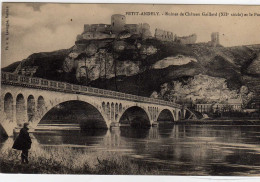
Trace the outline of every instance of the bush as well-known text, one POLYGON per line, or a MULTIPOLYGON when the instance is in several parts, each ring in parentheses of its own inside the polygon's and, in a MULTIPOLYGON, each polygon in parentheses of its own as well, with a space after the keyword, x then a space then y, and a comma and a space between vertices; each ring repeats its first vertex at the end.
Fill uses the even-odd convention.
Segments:
POLYGON ((121 155, 116 152, 99 152, 88 150, 81 150, 64 146, 55 148, 34 146, 30 151, 29 158, 29 164, 21 164, 20 157, 20 151, 14 150, 9 148, 1 152, 0 161, 0 172, 5 173, 25 173, 48 174, 158 174, 158 170, 154 167, 152 168, 147 164, 142 163, 129 158, 129 157, 121 155))

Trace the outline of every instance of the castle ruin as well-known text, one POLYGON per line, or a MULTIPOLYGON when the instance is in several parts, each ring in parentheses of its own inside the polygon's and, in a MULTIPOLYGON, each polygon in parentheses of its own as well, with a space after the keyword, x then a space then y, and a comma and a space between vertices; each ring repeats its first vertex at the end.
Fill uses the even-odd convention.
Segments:
POLYGON ((119 14, 115 14, 111 16, 111 24, 85 24, 83 33, 77 36, 77 40, 79 40, 86 39, 84 40, 100 39, 115 38, 121 34, 122 33, 127 33, 131 36, 132 35, 137 35, 144 39, 151 37, 150 26, 150 25, 146 23, 136 24, 126 24, 126 17, 123 15, 119 14))
MULTIPOLYGON (((77 36, 77 41, 82 40, 105 39, 113 39, 117 38, 122 39, 130 37, 133 35, 136 35, 141 38, 144 39, 152 38, 150 27, 149 23, 131 24, 126 24, 126 16, 119 14, 113 14, 111 17, 111 24, 85 24, 83 33, 77 36)), ((168 42, 173 42, 186 45, 187 44, 195 44, 197 40, 197 35, 193 34, 186 36, 180 37, 172 32, 163 30, 156 27, 155 31, 154 38, 161 41, 168 42)), ((208 45, 214 47, 220 45, 219 38, 219 33, 214 31, 211 35, 211 41, 208 42, 208 45)))
POLYGON ((212 47, 216 47, 216 46, 220 45, 219 38, 219 32, 213 32, 211 35, 211 39, 210 44, 212 47))
POLYGON ((156 28, 155 31, 155 38, 162 41, 173 41, 175 36, 177 36, 172 34, 174 33, 167 31, 166 31, 156 28))
POLYGON ((197 39, 197 35, 196 34, 192 34, 192 35, 181 37, 176 37, 175 42, 177 42, 181 44, 194 44, 195 43, 197 39))
POLYGON ((208 46, 212 47, 216 47, 220 45, 219 36, 219 32, 212 32, 211 35, 211 40, 207 42, 208 46))

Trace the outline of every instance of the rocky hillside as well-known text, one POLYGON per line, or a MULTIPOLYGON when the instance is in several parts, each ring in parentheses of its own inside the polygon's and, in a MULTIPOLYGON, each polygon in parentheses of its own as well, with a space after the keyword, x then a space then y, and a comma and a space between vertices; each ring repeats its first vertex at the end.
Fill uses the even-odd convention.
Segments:
MULTIPOLYGON (((149 96, 155 91, 160 92, 162 85, 173 81, 177 81, 185 85, 187 81, 197 75, 205 75, 224 79, 228 89, 233 90, 239 90, 243 85, 247 86, 250 81, 256 82, 260 77, 260 45, 232 47, 211 47, 206 44, 183 45, 175 43, 164 42, 154 39, 150 39, 142 40, 134 36, 122 39, 82 40, 76 42, 74 46, 68 49, 45 53, 37 53, 33 54, 26 59, 2 69, 3 71, 16 72, 16 73, 56 80, 102 88, 145 96, 149 96)), ((249 91, 256 92, 254 88, 249 85, 249 91)))

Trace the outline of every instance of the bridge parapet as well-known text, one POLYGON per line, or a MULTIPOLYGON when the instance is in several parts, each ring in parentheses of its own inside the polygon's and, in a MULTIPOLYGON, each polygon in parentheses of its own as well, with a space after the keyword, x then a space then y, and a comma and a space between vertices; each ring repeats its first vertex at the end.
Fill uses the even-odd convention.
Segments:
POLYGON ((1 84, 17 85, 25 87, 36 88, 40 89, 56 91, 60 92, 73 93, 85 95, 85 94, 98 96, 105 97, 114 98, 118 99, 134 101, 143 102, 168 106, 178 108, 182 108, 182 106, 177 104, 173 102, 166 101, 152 98, 145 97, 129 94, 114 91, 101 89, 85 86, 67 83, 65 82, 54 81, 41 78, 33 77, 29 77, 21 75, 14 74, 12 73, 2 72, 1 75, 1 84))

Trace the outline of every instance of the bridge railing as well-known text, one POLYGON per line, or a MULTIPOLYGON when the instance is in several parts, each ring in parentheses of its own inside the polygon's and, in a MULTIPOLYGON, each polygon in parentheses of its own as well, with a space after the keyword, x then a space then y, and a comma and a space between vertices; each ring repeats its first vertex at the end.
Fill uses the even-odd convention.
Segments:
POLYGON ((41 88, 42 89, 58 91, 75 93, 82 94, 88 94, 101 96, 106 97, 118 98, 119 99, 136 101, 143 102, 152 103, 162 105, 172 106, 176 107, 181 108, 181 106, 175 103, 167 101, 151 98, 134 95, 108 90, 101 89, 85 86, 73 84, 62 82, 57 81, 53 81, 41 78, 33 77, 29 77, 21 75, 14 74, 12 73, 2 72, 1 75, 1 82, 4 83, 8 83, 12 85, 20 85, 24 86, 41 88))

